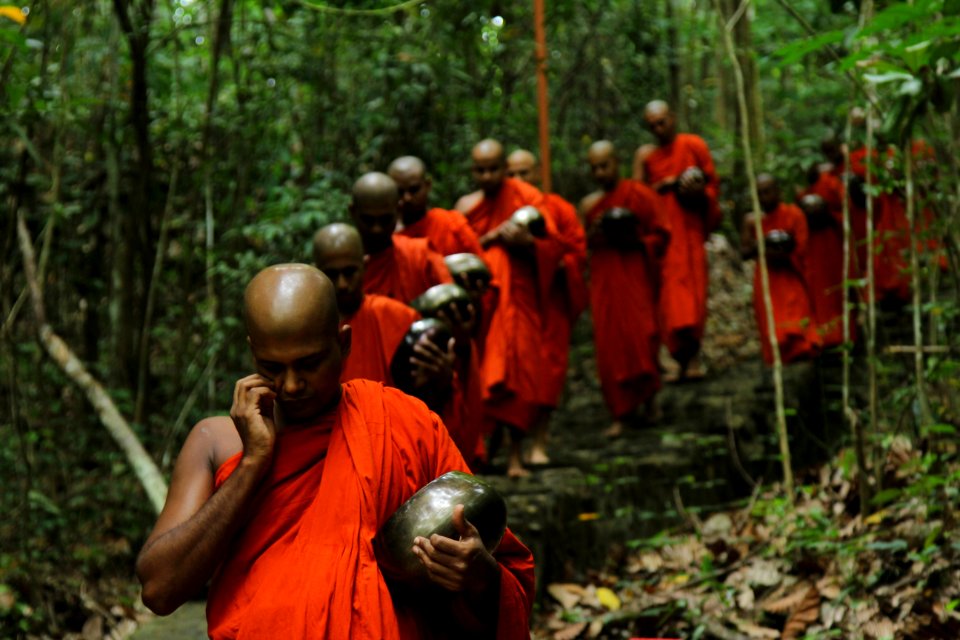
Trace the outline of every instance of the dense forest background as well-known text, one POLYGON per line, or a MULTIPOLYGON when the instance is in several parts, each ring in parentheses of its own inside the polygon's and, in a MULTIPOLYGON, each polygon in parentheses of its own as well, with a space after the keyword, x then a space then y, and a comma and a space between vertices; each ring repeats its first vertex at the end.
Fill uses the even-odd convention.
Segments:
MULTIPOLYGON (((63 631, 76 625, 85 582, 125 576, 154 516, 135 475, 70 370, 48 357, 36 336, 40 320, 32 308, 17 220, 36 246, 37 278, 48 325, 100 383, 163 473, 168 473, 187 430, 199 418, 227 407, 233 383, 249 369, 238 311, 242 286, 252 273, 271 262, 308 260, 308 242, 314 229, 346 214, 347 190, 359 173, 384 168, 396 155, 413 154, 425 159, 435 179, 433 202, 444 207, 470 189, 468 151, 480 137, 497 137, 509 147, 536 148, 537 116, 532 4, 488 1, 323 4, 237 0, 39 0, 23 6, 0 6, 0 174, 4 215, 0 224, 0 511, 0 629, 63 631)), ((790 194, 819 156, 818 143, 829 129, 843 134, 850 108, 874 102, 879 132, 892 145, 923 136, 937 151, 940 165, 917 176, 916 190, 938 214, 934 232, 947 238, 940 256, 920 256, 924 333, 950 348, 957 296, 942 296, 944 278, 925 266, 944 257, 957 273, 958 167, 958 2, 948 0, 879 4, 810 0, 770 2, 589 0, 548 2, 546 18, 554 190, 574 202, 592 189, 583 157, 590 142, 606 137, 618 143, 626 171, 634 148, 651 140, 642 125, 644 103, 660 97, 674 104, 682 128, 709 140, 722 178, 726 235, 732 239, 746 202, 736 83, 720 37, 729 17, 744 77, 750 139, 758 168, 777 172, 790 194)), ((922 384, 953 379, 957 361, 943 358, 921 370, 922 384)), ((931 422, 950 423, 956 383, 945 383, 931 422)))

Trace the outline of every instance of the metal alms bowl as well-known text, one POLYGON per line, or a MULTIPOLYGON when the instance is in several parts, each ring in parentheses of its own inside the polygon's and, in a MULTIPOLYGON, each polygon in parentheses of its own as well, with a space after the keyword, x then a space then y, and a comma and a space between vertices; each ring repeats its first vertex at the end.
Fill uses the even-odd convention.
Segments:
POLYGON ((462 287, 456 284, 447 283, 433 286, 411 302, 411 306, 419 312, 423 317, 434 317, 441 311, 448 308, 452 305, 456 306, 462 317, 469 316, 470 294, 462 287))
POLYGON ((628 234, 632 237, 635 231, 638 219, 632 211, 623 207, 613 207, 603 212, 601 220, 601 227, 604 233, 611 238, 618 238, 628 234))
POLYGON ((394 385, 408 393, 413 389, 414 377, 414 372, 409 360, 415 354, 414 347, 421 338, 425 336, 435 345, 446 352, 448 342, 452 336, 452 331, 446 322, 436 318, 423 318, 412 323, 397 348, 391 360, 390 371, 394 385))
POLYGON ((546 237, 546 222, 541 212, 535 207, 527 205, 519 208, 511 216, 511 220, 516 223, 527 228, 531 235, 538 238, 546 237))
POLYGON ((787 231, 780 229, 773 229, 765 234, 764 239, 767 246, 771 251, 781 253, 788 253, 793 250, 795 242, 793 236, 787 231))
POLYGON ((458 280, 465 277, 468 282, 475 282, 479 280, 486 286, 490 283, 492 276, 486 263, 478 255, 471 253, 457 253, 449 255, 444 258, 445 263, 453 277, 458 280))
POLYGON ((435 533, 455 540, 460 538, 452 522, 454 506, 464 504, 466 520, 475 526, 487 551, 493 553, 502 539, 506 526, 506 505, 501 495, 491 486, 472 475, 457 471, 450 471, 430 482, 399 507, 381 528, 375 539, 375 551, 381 571, 389 578, 411 584, 421 584, 427 581, 426 571, 412 550, 414 540, 417 536, 428 538, 435 533))
POLYGON ((828 220, 829 212, 825 201, 820 195, 814 194, 807 194, 802 197, 799 202, 799 206, 806 216, 809 223, 813 224, 816 226, 822 226, 822 223, 828 220))

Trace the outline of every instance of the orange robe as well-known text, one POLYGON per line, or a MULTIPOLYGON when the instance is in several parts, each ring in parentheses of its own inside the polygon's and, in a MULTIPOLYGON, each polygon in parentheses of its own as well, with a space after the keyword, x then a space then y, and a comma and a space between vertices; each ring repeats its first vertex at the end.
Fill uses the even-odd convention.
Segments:
POLYGON ((477 462, 484 462, 486 450, 482 438, 488 429, 485 421, 483 401, 483 387, 480 368, 480 355, 475 341, 470 340, 470 350, 458 355, 451 397, 441 414, 444 423, 447 427, 454 442, 467 462, 472 465, 477 462))
POLYGON ((545 304, 545 322, 542 346, 546 356, 548 367, 544 374, 545 393, 549 401, 546 406, 557 407, 566 382, 570 344, 573 325, 588 303, 588 292, 584 276, 587 256, 586 235, 573 205, 555 194, 545 194, 545 210, 552 218, 557 230, 556 238, 563 251, 560 267, 550 285, 545 304))
POLYGON ((341 326, 348 323, 352 330, 352 340, 350 352, 344 362, 341 378, 341 382, 359 378, 369 379, 390 386, 394 386, 390 370, 391 361, 401 341, 412 323, 420 318, 419 312, 395 300, 376 294, 366 294, 358 310, 351 316, 341 318, 341 326))
POLYGON ((671 176, 677 177, 689 167, 698 166, 706 176, 706 211, 692 211, 681 206, 673 189, 659 194, 660 205, 665 211, 670 227, 671 237, 662 266, 662 284, 659 303, 663 340, 671 353, 676 353, 681 346, 678 333, 691 331, 698 341, 702 339, 707 311, 708 270, 706 252, 704 245, 709 233, 719 225, 721 216, 717 201, 719 187, 713 161, 705 141, 696 135, 679 133, 670 144, 658 147, 649 154, 644 162, 644 174, 646 182, 651 185, 671 176))
POLYGON ((365 267, 363 287, 365 293, 377 293, 394 299, 406 304, 434 285, 453 282, 441 255, 429 248, 428 240, 393 235, 393 246, 370 256, 365 267))
MULTIPOLYGON (((556 233, 551 216, 545 215, 548 237, 536 240, 532 254, 526 255, 509 251, 498 241, 490 245, 484 256, 499 287, 497 293, 497 304, 486 331, 482 368, 486 413, 492 419, 526 431, 533 426, 541 407, 550 402, 541 379, 547 363, 541 344, 543 340, 543 310, 541 306, 560 260, 559 244, 552 238, 556 233)), ((468 221, 479 237, 496 228, 522 206, 529 205, 543 209, 543 194, 533 186, 511 178, 505 178, 502 187, 493 199, 483 198, 467 215, 468 221)))
MULTIPOLYGON (((787 363, 816 355, 821 343, 814 318, 810 298, 802 275, 808 240, 807 222, 802 211, 794 205, 782 203, 772 212, 763 214, 762 226, 765 234, 775 229, 786 231, 794 238, 795 246, 787 264, 768 261, 768 273, 776 336, 782 362, 787 363)), ((755 268, 753 301, 760 335, 763 360, 768 364, 773 363, 773 353, 769 343, 769 331, 762 293, 759 262, 755 268)))
POLYGON ((468 223, 464 215, 457 211, 452 211, 439 208, 431 208, 419 221, 400 230, 399 234, 407 237, 427 239, 432 249, 443 256, 459 253, 472 253, 479 256, 484 254, 476 235, 468 223))
MULTIPOLYGON (((385 640, 460 637, 449 616, 451 594, 444 591, 414 594, 402 586, 387 584, 377 565, 373 542, 376 533, 397 508, 427 482, 450 470, 468 470, 442 423, 421 402, 378 383, 360 380, 344 384, 341 402, 313 426, 279 432, 273 465, 263 480, 254 513, 234 537, 227 558, 211 582, 207 606, 208 634, 213 639, 272 639, 385 640)), ((500 566, 498 639, 529 639, 528 623, 533 594, 533 559, 529 552, 508 530, 495 554, 500 566)), ((235 455, 216 472, 216 487, 223 484, 238 464, 241 454, 235 455)))
MULTIPOLYGON (((822 172, 817 181, 807 192, 824 198, 829 214, 829 220, 818 226, 808 226, 808 239, 806 255, 803 262, 803 273, 808 289, 823 347, 834 347, 843 344, 843 275, 842 182, 830 172, 822 172)), ((849 311, 849 328, 851 340, 856 340, 856 324, 852 305, 849 311)), ((857 277, 852 253, 849 278, 857 277)))
POLYGON ((660 380, 657 358, 660 340, 656 309, 657 261, 651 257, 657 245, 669 236, 668 225, 661 203, 653 191, 640 182, 622 178, 613 191, 607 193, 586 213, 586 222, 589 227, 612 206, 630 209, 638 219, 637 231, 647 250, 622 250, 612 247, 604 247, 593 250, 590 257, 590 290, 598 372, 604 398, 611 413, 616 418, 627 416, 659 390, 660 380))

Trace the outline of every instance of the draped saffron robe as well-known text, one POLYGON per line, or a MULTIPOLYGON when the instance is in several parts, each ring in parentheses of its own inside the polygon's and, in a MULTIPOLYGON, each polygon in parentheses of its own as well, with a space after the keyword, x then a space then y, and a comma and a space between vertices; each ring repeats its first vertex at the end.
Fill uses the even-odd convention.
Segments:
POLYGON ((546 211, 553 219, 557 232, 556 238, 563 251, 560 266, 550 284, 545 303, 545 322, 543 342, 548 367, 544 374, 545 393, 549 401, 546 405, 552 408, 557 406, 566 381, 571 336, 574 323, 588 304, 588 291, 584 275, 587 257, 586 235, 573 205, 555 194, 546 194, 544 198, 546 211))
POLYGON ((401 341, 412 323, 420 318, 419 313, 410 307, 388 297, 375 294, 365 294, 360 306, 354 314, 341 318, 341 325, 351 325, 351 349, 344 362, 341 378, 341 383, 357 378, 362 378, 384 383, 388 386, 395 386, 390 371, 390 363, 401 341))
POLYGON ((672 142, 655 148, 644 160, 644 177, 649 186, 668 178, 678 177, 688 168, 695 166, 702 170, 706 180, 704 209, 696 211, 685 208, 678 199, 675 190, 671 189, 658 194, 660 205, 665 211, 671 234, 662 269, 662 285, 659 302, 663 340, 671 353, 677 353, 682 347, 680 334, 691 334, 698 341, 702 340, 707 312, 708 269, 706 252, 704 244, 710 232, 719 226, 721 215, 718 204, 718 180, 709 148, 703 139, 693 134, 678 133, 672 142))
MULTIPOLYGON (((532 252, 510 251, 497 240, 487 248, 484 256, 498 285, 496 306, 486 329, 482 367, 485 409, 490 419, 524 430, 529 430, 538 417, 541 407, 551 402, 541 378, 547 364, 541 345, 543 339, 544 313, 543 302, 560 261, 561 249, 555 238, 556 231, 551 217, 546 214, 547 238, 535 239, 532 252)), ((479 237, 497 228, 519 208, 528 205, 544 210, 543 195, 536 187, 511 178, 505 178, 499 191, 492 199, 485 196, 467 214, 468 221, 479 237)))
POLYGON ((406 304, 434 285, 452 282, 452 278, 441 255, 430 248, 427 240, 420 238, 409 238, 395 234, 392 239, 392 246, 368 257, 364 272, 363 289, 365 293, 374 293, 384 295, 406 304))
MULTIPOLYGON (((806 254, 803 261, 803 272, 813 307, 813 312, 824 348, 840 346, 843 342, 843 292, 844 288, 842 206, 843 190, 841 181, 830 172, 822 172, 815 183, 806 191, 824 198, 829 218, 814 225, 808 225, 808 240, 806 254)), ((853 304, 848 311, 850 340, 856 340, 856 323, 854 317, 853 304)), ((855 256, 851 250, 848 278, 856 277, 855 256)))
MULTIPOLYGON (((789 233, 794 239, 795 247, 788 259, 784 261, 768 260, 767 265, 776 336, 782 363, 788 363, 816 355, 821 345, 809 295, 803 277, 803 267, 808 241, 808 232, 805 216, 799 208, 791 204, 781 203, 774 211, 764 214, 762 224, 764 235, 775 229, 789 233)), ((760 334, 762 354, 765 363, 773 364, 773 354, 769 339, 769 328, 762 294, 759 261, 755 267, 754 288, 754 308, 760 334)))
POLYGON ((621 418, 631 413, 655 394, 661 385, 657 360, 660 338, 657 316, 656 294, 659 266, 654 254, 671 235, 662 202, 645 184, 629 179, 621 179, 613 190, 604 194, 585 215, 588 228, 611 207, 627 208, 637 217, 636 232, 644 247, 624 250, 609 246, 597 247, 590 254, 590 292, 597 363, 603 396, 612 415, 621 418))
POLYGON ((397 233, 406 237, 427 239, 429 244, 432 249, 443 256, 459 253, 471 253, 482 257, 483 252, 476 234, 468 223, 464 215, 457 211, 452 211, 439 208, 432 208, 418 221, 401 229, 397 233))
MULTIPOLYGON (((371 381, 357 380, 344 385, 339 405, 311 426, 279 432, 273 465, 263 480, 249 520, 235 535, 226 560, 216 573, 210 588, 207 607, 208 633, 213 640, 242 639, 271 639, 386 640, 459 637, 465 635, 447 613, 453 594, 440 590, 417 598, 402 586, 386 584, 374 554, 374 536, 394 511, 427 482, 450 470, 468 470, 440 420, 417 400, 371 381)), ((533 563, 531 554, 508 530, 494 555, 500 566, 499 602, 496 638, 511 640, 529 639, 528 621, 533 598, 533 563)), ((227 460, 216 473, 216 488, 223 484, 239 463, 242 452, 227 460)))

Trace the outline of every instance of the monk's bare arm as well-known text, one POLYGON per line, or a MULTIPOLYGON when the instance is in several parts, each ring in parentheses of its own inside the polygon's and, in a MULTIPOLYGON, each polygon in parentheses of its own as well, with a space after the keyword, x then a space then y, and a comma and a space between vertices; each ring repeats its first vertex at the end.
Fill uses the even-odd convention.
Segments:
POLYGON ((467 214, 479 204, 483 197, 483 191, 476 191, 459 198, 455 205, 455 209, 463 214, 467 214))
POLYGON ((262 385, 258 376, 251 376, 238 382, 230 418, 222 417, 201 421, 190 433, 177 460, 165 506, 137 561, 137 573, 143 587, 142 598, 147 607, 161 615, 169 614, 194 595, 207 583, 224 558, 231 539, 242 521, 246 509, 271 463, 275 430, 270 418, 268 428, 260 415, 261 399, 273 394, 262 385), (246 452, 238 466, 225 483, 214 493, 215 470, 220 463, 242 449, 246 452), (260 424, 251 426, 257 417, 260 424))
POLYGON ((656 149, 656 145, 650 144, 644 144, 639 147, 634 154, 632 168, 632 179, 646 183, 646 171, 645 166, 647 157, 656 149))

